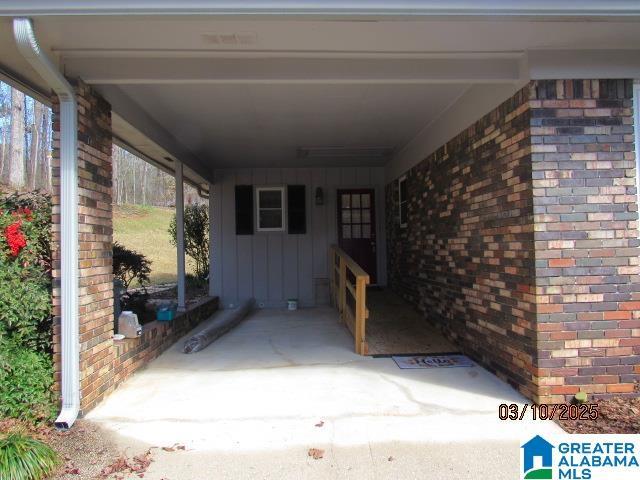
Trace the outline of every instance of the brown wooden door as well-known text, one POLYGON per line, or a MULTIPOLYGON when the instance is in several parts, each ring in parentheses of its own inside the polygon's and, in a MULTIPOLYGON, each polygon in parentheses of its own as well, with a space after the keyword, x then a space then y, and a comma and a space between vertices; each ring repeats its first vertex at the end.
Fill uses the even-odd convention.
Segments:
POLYGON ((337 190, 338 242, 339 246, 361 266, 369 275, 371 284, 375 284, 377 275, 376 254, 375 203, 374 189, 341 189, 337 190))

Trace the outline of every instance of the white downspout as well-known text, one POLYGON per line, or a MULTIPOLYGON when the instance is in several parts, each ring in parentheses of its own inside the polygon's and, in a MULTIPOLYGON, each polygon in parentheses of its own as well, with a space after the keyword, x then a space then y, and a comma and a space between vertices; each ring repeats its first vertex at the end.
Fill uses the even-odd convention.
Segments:
POLYGON ((14 18, 13 23, 14 36, 20 53, 48 84, 58 97, 60 102, 60 237, 61 263, 61 335, 62 407, 59 415, 55 422, 56 427, 64 429, 70 428, 77 418, 80 408, 79 353, 78 270, 78 190, 77 167, 77 104, 74 89, 42 50, 36 39, 31 18, 14 18))

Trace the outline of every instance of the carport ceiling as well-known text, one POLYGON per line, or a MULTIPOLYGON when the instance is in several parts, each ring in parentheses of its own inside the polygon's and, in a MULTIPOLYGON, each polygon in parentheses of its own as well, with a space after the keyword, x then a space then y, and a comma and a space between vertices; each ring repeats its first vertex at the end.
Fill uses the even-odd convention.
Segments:
MULTIPOLYGON (((245 166, 381 165, 430 125, 474 85, 495 85, 505 90, 505 98, 527 80, 522 68, 530 53, 555 50, 628 49, 640 45, 640 31, 636 16, 629 20, 594 18, 587 22, 571 18, 442 18, 403 19, 341 18, 224 17, 214 16, 78 16, 34 16, 36 32, 43 48, 55 57, 68 75, 80 77, 103 92, 124 121, 116 124, 137 128, 173 156, 181 159, 202 175, 213 167, 245 166), (336 157, 307 153, 337 151, 336 157), (384 152, 366 157, 365 151, 384 152)), ((4 18, 0 24, 0 57, 4 67, 36 85, 41 81, 16 52, 11 33, 11 18, 4 18)), ((130 128, 115 132, 127 142, 132 138, 130 128)))
POLYGON ((347 162, 353 165, 383 165, 389 158, 385 149, 394 150, 411 140, 425 124, 437 116, 467 87, 463 84, 445 85, 385 85, 297 84, 240 84, 162 85, 129 85, 122 87, 130 97, 138 102, 155 118, 201 158, 215 160, 215 164, 222 167, 241 166, 307 166, 321 164, 339 166, 347 162), (372 146, 381 153, 371 157, 353 147, 372 146), (317 156, 317 147, 334 147, 336 154, 334 158, 325 152, 317 156), (312 149, 311 155, 299 153, 298 149, 312 149))

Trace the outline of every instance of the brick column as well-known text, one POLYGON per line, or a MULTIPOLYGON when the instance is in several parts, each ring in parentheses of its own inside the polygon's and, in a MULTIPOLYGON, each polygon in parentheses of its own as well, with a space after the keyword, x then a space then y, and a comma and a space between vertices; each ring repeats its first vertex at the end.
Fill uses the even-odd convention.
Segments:
MULTIPOLYGON (((77 92, 78 110, 78 171, 79 193, 79 250, 80 284, 79 288, 81 409, 86 412, 102 399, 113 387, 113 364, 114 354, 113 339, 112 211, 112 153, 111 106, 89 87, 79 81, 74 83, 77 92)), ((54 104, 53 130, 54 134, 53 157, 53 232, 54 289, 53 296, 55 321, 54 334, 54 356, 57 384, 60 380, 60 287, 59 226, 60 201, 59 190, 59 106, 54 104)))
POLYGON ((538 385, 536 400, 540 402, 564 402, 581 390, 598 396, 638 393, 640 353, 640 285, 638 277, 638 234, 632 103, 632 81, 612 80, 581 80, 577 81, 538 81, 531 85, 531 129, 535 238, 537 313, 537 355, 534 382, 538 385))

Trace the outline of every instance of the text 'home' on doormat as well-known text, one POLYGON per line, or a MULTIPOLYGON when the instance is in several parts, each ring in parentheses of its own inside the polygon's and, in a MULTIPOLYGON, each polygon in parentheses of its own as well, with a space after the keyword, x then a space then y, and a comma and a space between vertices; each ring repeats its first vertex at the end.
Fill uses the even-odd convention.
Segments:
POLYGON ((463 355, 420 355, 416 356, 393 356, 392 358, 400 369, 440 368, 463 367, 472 367, 476 365, 467 357, 463 355))

